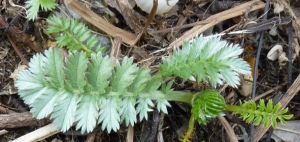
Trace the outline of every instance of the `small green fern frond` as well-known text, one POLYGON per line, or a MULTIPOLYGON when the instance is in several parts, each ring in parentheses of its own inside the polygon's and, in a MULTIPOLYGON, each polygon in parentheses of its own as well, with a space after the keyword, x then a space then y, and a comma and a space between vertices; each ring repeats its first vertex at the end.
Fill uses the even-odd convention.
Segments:
POLYGON ((163 63, 160 67, 160 73, 164 76, 169 76, 174 75, 180 77, 182 77, 185 81, 193 75, 197 77, 198 82, 207 80, 208 79, 215 88, 217 84, 223 84, 222 80, 226 81, 230 86, 237 87, 239 84, 239 77, 238 73, 245 74, 250 74, 250 66, 245 61, 238 57, 242 53, 243 49, 237 45, 230 45, 225 41, 221 41, 219 37, 206 38, 199 36, 190 42, 192 43, 186 42, 184 43, 182 49, 176 48, 173 53, 169 57, 169 59, 163 59, 163 63))
POLYGON ((29 0, 27 1, 26 2, 26 7, 28 10, 27 17, 29 20, 33 20, 38 17, 37 16, 37 15, 39 11, 40 6, 42 10, 49 11, 54 9, 57 5, 55 2, 55 0, 29 0))
MULTIPOLYGON (((62 132, 66 131, 77 121, 76 129, 81 129, 82 133, 87 132, 91 132, 98 123, 101 123, 101 129, 105 129, 109 132, 118 130, 120 126, 120 122, 124 122, 128 125, 133 125, 137 121, 136 116, 138 114, 141 120, 148 117, 148 111, 153 110, 149 107, 154 107, 154 104, 150 98, 151 98, 160 86, 160 78, 150 78, 150 69, 140 69, 133 63, 133 59, 125 57, 121 63, 117 62, 115 68, 113 68, 112 60, 107 56, 103 57, 101 53, 93 54, 89 60, 84 52, 73 51, 69 53, 68 57, 63 57, 59 49, 50 49, 45 51, 45 57, 41 54, 36 54, 29 63, 30 67, 28 70, 21 71, 17 77, 16 86, 19 90, 19 95, 23 98, 25 103, 30 105, 32 114, 39 119, 46 117, 50 114, 53 122, 62 132)), ((157 96, 161 96, 158 102, 159 110, 166 112, 166 107, 170 105, 163 96, 165 94, 161 93, 157 96)), ((171 93, 170 84, 166 87, 163 87, 164 92, 171 93)))
POLYGON ((48 26, 47 31, 50 35, 50 33, 60 34, 57 37, 57 43, 58 47, 62 47, 67 46, 67 48, 71 51, 83 49, 88 55, 90 55, 92 51, 93 53, 92 49, 97 52, 102 50, 101 45, 96 35, 91 33, 89 29, 82 23, 76 20, 72 20, 65 18, 61 18, 57 16, 53 16, 49 18, 48 17, 47 21, 49 24, 49 28, 48 26))
POLYGON ((249 101, 245 101, 244 103, 240 102, 240 106, 227 105, 226 110, 228 111, 232 111, 238 114, 240 114, 240 117, 244 120, 249 123, 254 122, 255 125, 258 125, 263 122, 264 127, 266 127, 270 124, 272 125, 275 130, 277 126, 277 119, 279 119, 282 124, 286 124, 286 120, 292 119, 293 115, 291 114, 285 114, 288 112, 288 108, 287 108, 280 112, 278 112, 281 106, 280 102, 275 105, 274 106, 272 100, 269 100, 267 104, 265 104, 264 100, 260 100, 259 105, 258 105, 252 100, 249 101))
POLYGON ((222 114, 222 112, 225 108, 226 104, 223 97, 215 90, 209 89, 207 89, 196 95, 193 101, 193 106, 191 111, 193 115, 195 120, 196 120, 201 124, 207 124, 207 121, 216 117, 222 114))

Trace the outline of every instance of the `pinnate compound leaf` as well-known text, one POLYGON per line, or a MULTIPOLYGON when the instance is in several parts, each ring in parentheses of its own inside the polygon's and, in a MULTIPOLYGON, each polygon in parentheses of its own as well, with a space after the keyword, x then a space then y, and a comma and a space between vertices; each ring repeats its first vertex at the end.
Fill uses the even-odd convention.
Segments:
POLYGON ((78 106, 78 108, 76 112, 75 121, 79 121, 78 122, 76 126, 77 131, 80 127, 81 129, 81 133, 88 132, 92 132, 96 125, 98 115, 99 107, 96 100, 94 96, 90 95, 84 95, 81 100, 78 106))
POLYGON ((82 23, 77 21, 78 20, 72 20, 65 18, 61 18, 57 16, 52 16, 46 21, 50 24, 47 30, 48 33, 55 33, 60 35, 56 36, 57 44, 60 47, 68 46, 66 47, 71 51, 82 49, 87 52, 88 57, 90 55, 92 51, 91 49, 95 49, 97 51, 101 50, 101 44, 96 35, 91 33, 89 29, 82 23))
POLYGON ((253 122, 254 120, 254 124, 257 125, 263 122, 264 127, 267 127, 270 123, 276 130, 277 124, 277 118, 283 124, 287 123, 284 121, 290 119, 293 117, 293 115, 289 115, 287 116, 289 117, 285 118, 287 111, 288 113, 288 108, 287 108, 280 112, 278 112, 282 104, 278 103, 274 106, 272 100, 268 100, 268 102, 266 105, 264 101, 265 100, 261 100, 260 99, 258 107, 255 102, 256 101, 250 100, 250 101, 246 101, 243 103, 240 102, 242 109, 237 110, 236 113, 240 114, 241 115, 240 117, 248 123, 253 122))
POLYGON ((191 43, 184 43, 182 49, 176 48, 170 56, 168 60, 163 58, 163 63, 160 67, 160 73, 164 76, 169 76, 174 75, 182 78, 186 80, 192 75, 196 76, 198 82, 204 81, 208 79, 215 88, 217 84, 223 84, 222 80, 226 81, 230 86, 237 87, 239 84, 239 80, 238 73, 246 74, 250 73, 250 66, 245 61, 238 57, 242 52, 242 48, 236 45, 234 46, 230 45, 225 41, 221 41, 219 37, 205 38, 201 36, 194 38, 191 43))

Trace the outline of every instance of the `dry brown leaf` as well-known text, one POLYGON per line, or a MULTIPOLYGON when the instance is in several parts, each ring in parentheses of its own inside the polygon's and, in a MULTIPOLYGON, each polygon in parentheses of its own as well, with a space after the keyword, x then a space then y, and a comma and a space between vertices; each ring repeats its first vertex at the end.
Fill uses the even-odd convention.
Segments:
POLYGON ((299 53, 300 49, 299 43, 297 38, 293 38, 293 40, 292 47, 295 52, 295 53, 297 56, 298 57, 299 57, 299 53))
POLYGON ((132 9, 132 3, 131 3, 127 0, 106 0, 106 3, 110 6, 114 8, 119 11, 120 15, 121 13, 122 15, 126 21, 126 22, 135 33, 137 34, 141 32, 143 28, 142 23, 141 25, 140 20, 146 19, 146 18, 142 16, 132 9))
POLYGON ((17 70, 16 68, 12 74, 11 74, 9 78, 12 78, 14 81, 15 83, 18 73, 19 75, 19 72, 27 68, 27 66, 25 65, 18 65, 17 70))
POLYGON ((252 82, 250 81, 253 81, 253 78, 251 74, 245 74, 247 75, 243 75, 240 79, 241 79, 240 83, 241 81, 240 87, 239 85, 238 91, 241 95, 245 97, 249 97, 251 95, 252 91, 252 82))

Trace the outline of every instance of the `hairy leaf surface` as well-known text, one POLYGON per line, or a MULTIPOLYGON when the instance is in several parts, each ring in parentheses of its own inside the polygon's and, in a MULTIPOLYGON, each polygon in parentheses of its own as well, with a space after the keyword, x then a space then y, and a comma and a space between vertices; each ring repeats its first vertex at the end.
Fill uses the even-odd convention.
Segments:
POLYGON ((76 128, 77 129, 81 128, 81 132, 83 133, 86 132, 92 132, 96 125, 98 115, 99 107, 97 103, 97 102, 92 95, 84 95, 78 106, 78 110, 76 112, 75 121, 78 121, 78 125, 77 123, 76 128))
POLYGON ((76 50, 75 52, 69 55, 69 59, 66 62, 66 64, 67 68, 65 69, 66 75, 66 81, 68 91, 77 94, 83 93, 84 87, 86 84, 85 73, 87 69, 87 63, 88 61, 84 52, 79 52, 79 54, 76 50))
POLYGON ((238 73, 246 74, 250 74, 250 66, 243 60, 237 57, 243 52, 242 48, 236 45, 230 45, 225 41, 221 41, 220 37, 206 38, 199 36, 190 43, 188 42, 184 43, 182 49, 175 48, 173 54, 169 56, 169 60, 163 58, 163 63, 160 67, 160 71, 163 76, 167 76, 174 75, 182 78, 186 80, 192 75, 197 76, 197 81, 199 82, 204 81, 208 79, 215 88, 217 84, 222 84, 224 79, 227 83, 232 86, 236 88, 239 83, 238 73), (231 73, 235 71, 237 73, 231 73))
POLYGON ((61 95, 64 96, 64 95, 66 96, 62 98, 64 99, 60 99, 55 107, 51 116, 51 119, 55 118, 53 122, 53 123, 57 125, 59 130, 60 129, 63 132, 65 132, 71 127, 74 122, 75 114, 77 108, 78 98, 76 95, 71 95, 67 93, 61 95))

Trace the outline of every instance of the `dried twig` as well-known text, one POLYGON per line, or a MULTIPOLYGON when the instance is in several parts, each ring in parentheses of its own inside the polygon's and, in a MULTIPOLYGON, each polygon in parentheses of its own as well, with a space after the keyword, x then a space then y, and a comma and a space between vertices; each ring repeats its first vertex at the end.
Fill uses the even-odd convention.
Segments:
POLYGON ((181 37, 174 41, 168 46, 173 47, 175 46, 178 47, 182 45, 182 41, 191 39, 198 35, 202 33, 206 30, 212 27, 221 22, 238 16, 244 14, 244 13, 247 8, 248 7, 254 3, 258 3, 255 5, 254 5, 250 12, 253 11, 263 8, 264 8, 265 5, 266 4, 261 1, 253 0, 252 1, 242 4, 230 9, 219 13, 214 15, 203 21, 201 22, 205 23, 209 23, 208 24, 195 26, 195 27, 188 31, 183 35, 181 37))
POLYGON ((145 25, 144 26, 144 27, 141 33, 139 33, 139 34, 135 40, 131 45, 132 46, 136 44, 147 29, 154 17, 156 13, 158 5, 158 0, 153 0, 153 6, 150 13, 149 14, 148 18, 145 25))
POLYGON ((23 136, 18 138, 11 142, 17 142, 34 141, 39 141, 44 140, 44 139, 56 134, 60 132, 54 124, 51 124, 47 125, 34 131, 23 136))

